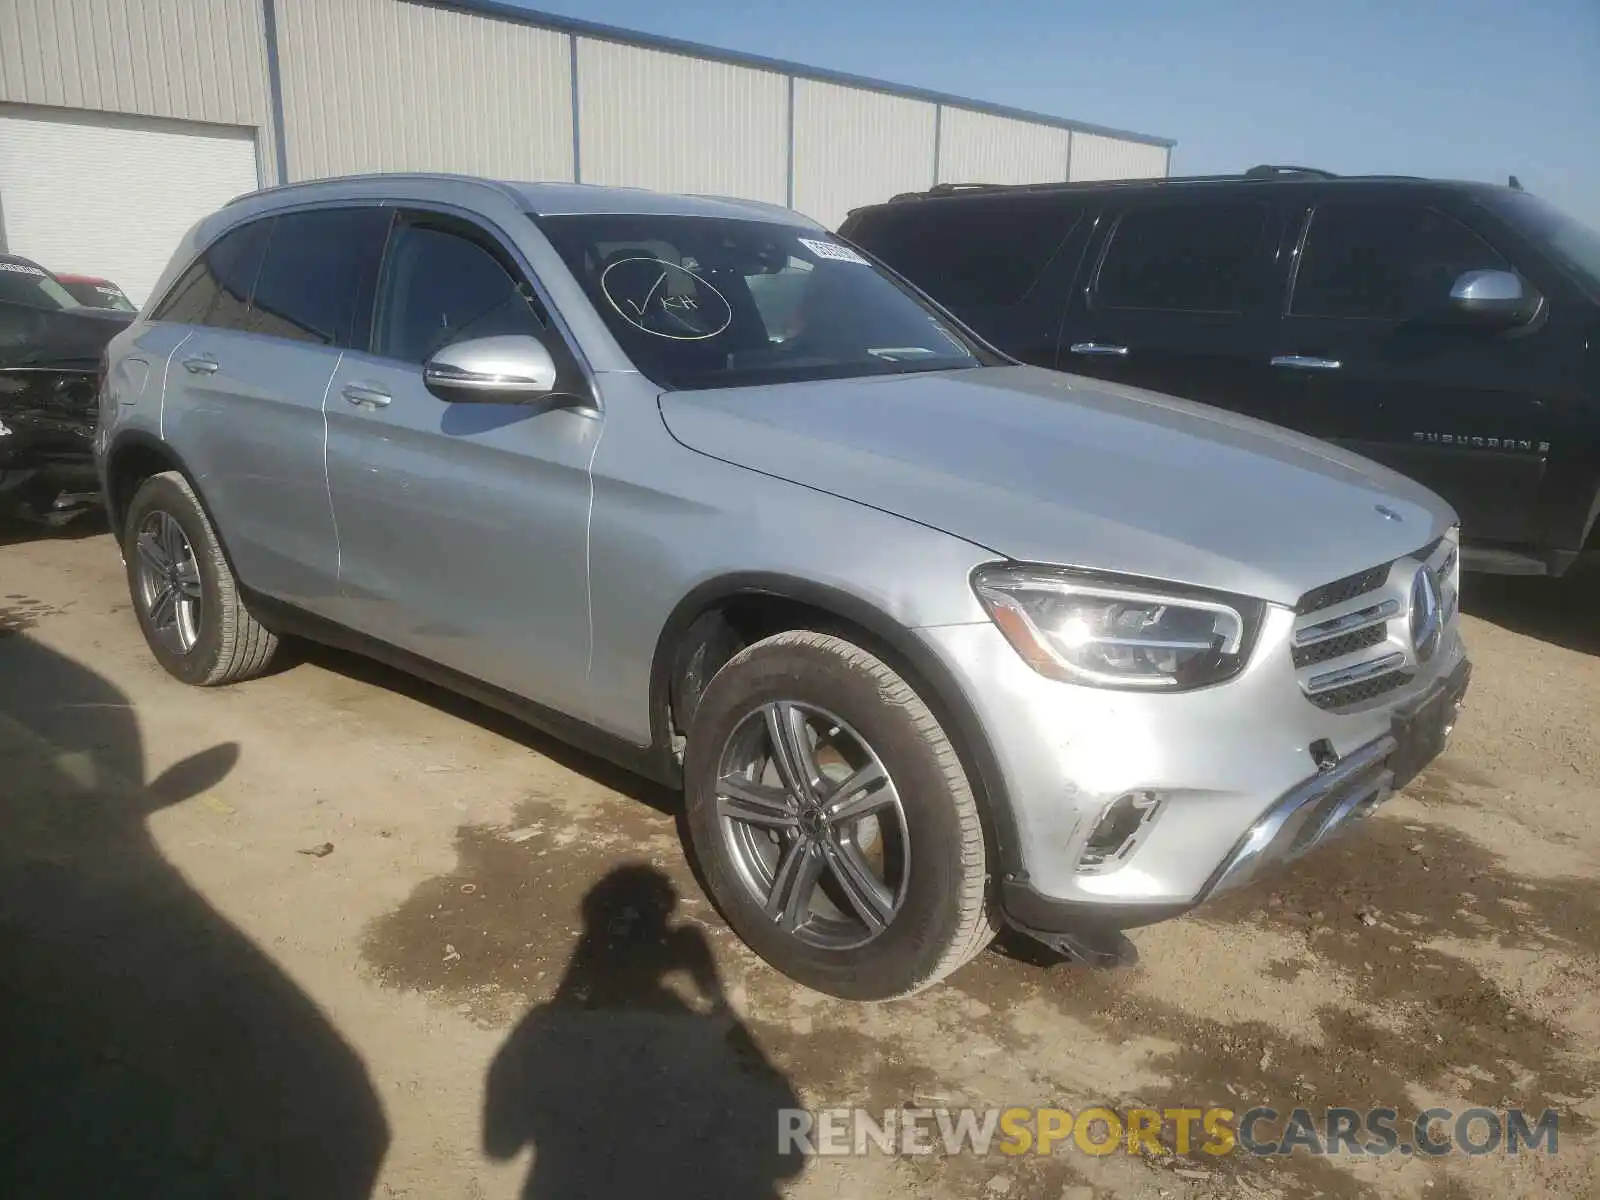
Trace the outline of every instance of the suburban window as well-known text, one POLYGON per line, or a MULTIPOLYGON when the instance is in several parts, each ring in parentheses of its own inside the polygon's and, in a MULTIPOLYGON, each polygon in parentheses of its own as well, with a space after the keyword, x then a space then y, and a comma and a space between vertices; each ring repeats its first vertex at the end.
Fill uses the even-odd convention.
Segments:
POLYGON ((511 334, 539 335, 543 330, 531 293, 482 242, 425 218, 401 222, 391 240, 379 294, 373 353, 412 363, 423 363, 439 349, 462 339, 511 334))
POLYGON ((575 215, 538 218, 540 225, 626 353, 645 376, 668 388, 709 388, 975 367, 996 361, 859 253, 818 229, 775 222, 672 215, 575 215))
POLYGON ((1290 313, 1303 316, 1401 321, 1440 310, 1447 301, 1452 284, 1462 273, 1476 269, 1509 269, 1503 258, 1460 220, 1423 206, 1341 202, 1319 205, 1314 212, 1297 269, 1290 313))
POLYGON ((1118 223, 1098 273, 1095 294, 1096 305, 1114 308, 1223 313, 1243 312, 1248 297, 1250 272, 1269 214, 1266 205, 1252 202, 1180 204, 1140 208, 1127 212, 1118 223))
POLYGON ((282 214, 276 220, 253 294, 249 322, 251 331, 332 346, 366 348, 375 280, 393 210, 383 208, 342 208, 282 214))
POLYGON ((971 307, 1011 307, 1025 299, 1083 215, 1083 205, 1058 198, 1050 201, 986 201, 980 204, 945 201, 906 203, 884 210, 881 231, 866 223, 857 240, 955 312, 971 307))

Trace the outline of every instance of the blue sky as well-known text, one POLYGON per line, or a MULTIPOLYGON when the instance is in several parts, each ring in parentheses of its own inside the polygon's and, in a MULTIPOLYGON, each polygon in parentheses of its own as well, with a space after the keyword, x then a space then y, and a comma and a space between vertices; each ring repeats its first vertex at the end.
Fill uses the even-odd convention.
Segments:
POLYGON ((810 0, 775 4, 761 0, 540 0, 529 7, 1173 138, 1175 173, 1222 172, 1262 162, 1303 163, 1343 173, 1389 172, 1497 181, 1515 172, 1525 186, 1600 228, 1600 0, 1389 0, 987 0, 810 0))

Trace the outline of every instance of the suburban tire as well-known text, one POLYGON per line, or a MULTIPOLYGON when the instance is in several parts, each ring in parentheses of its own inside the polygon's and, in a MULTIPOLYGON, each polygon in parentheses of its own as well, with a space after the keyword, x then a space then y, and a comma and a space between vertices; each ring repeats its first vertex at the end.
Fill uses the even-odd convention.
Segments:
POLYGON ((737 653, 710 681, 692 719, 685 760, 687 811, 692 841, 712 896, 735 931, 773 967, 809 987, 850 1000, 881 1000, 907 995, 932 985, 982 951, 994 934, 983 831, 978 808, 956 751, 928 707, 904 679, 875 655, 840 637, 793 630, 767 638, 737 653))
POLYGON ((269 667, 279 640, 249 614, 210 522, 186 478, 177 472, 162 472, 143 481, 129 505, 123 531, 123 551, 130 593, 138 622, 153 655, 168 672, 185 683, 211 687, 256 676, 269 667))

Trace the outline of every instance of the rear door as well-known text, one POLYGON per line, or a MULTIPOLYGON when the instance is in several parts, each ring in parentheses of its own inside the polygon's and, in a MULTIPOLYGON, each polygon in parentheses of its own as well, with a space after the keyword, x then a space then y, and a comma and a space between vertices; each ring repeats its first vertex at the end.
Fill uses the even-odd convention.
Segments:
POLYGON ((1270 320, 1279 214, 1266 200, 1250 194, 1227 197, 1163 195, 1157 190, 1113 202, 1101 218, 1101 235, 1090 251, 1093 263, 1086 285, 1074 297, 1061 333, 1062 369, 1131 384, 1239 411, 1252 412, 1269 380, 1262 356, 1270 320))
POLYGON ((559 409, 544 411, 494 403, 449 403, 424 386, 422 365, 434 352, 463 339, 520 333, 543 339, 560 361, 560 335, 551 330, 528 268, 492 231, 461 217, 424 211, 403 211, 398 217, 385 258, 370 349, 344 356, 328 393, 328 478, 341 546, 341 621, 363 633, 569 714, 583 708, 588 658, 587 521, 590 498, 589 467, 602 425, 596 412, 559 409))
POLYGON ((338 550, 324 469, 323 399, 340 358, 355 340, 365 345, 372 291, 391 212, 377 207, 348 207, 298 211, 262 219, 222 237, 180 278, 154 318, 192 325, 168 371, 161 431, 193 471, 242 583, 325 615, 336 597, 338 550))
POLYGON ((1479 228, 1420 199, 1325 201, 1308 215, 1287 301, 1270 352, 1276 404, 1285 421, 1386 464, 1436 490, 1456 507, 1469 539, 1525 544, 1540 538, 1539 501, 1546 475, 1554 426, 1540 383, 1554 378, 1546 360, 1556 351, 1547 320, 1509 331, 1450 320, 1447 297, 1458 276, 1473 269, 1516 269, 1479 228))
POLYGON ((895 203, 862 215, 846 234, 914 283, 995 346, 1025 362, 1042 367, 1056 367, 1060 319, 1088 232, 1090 205, 1085 198, 1071 194, 1019 193, 895 203))

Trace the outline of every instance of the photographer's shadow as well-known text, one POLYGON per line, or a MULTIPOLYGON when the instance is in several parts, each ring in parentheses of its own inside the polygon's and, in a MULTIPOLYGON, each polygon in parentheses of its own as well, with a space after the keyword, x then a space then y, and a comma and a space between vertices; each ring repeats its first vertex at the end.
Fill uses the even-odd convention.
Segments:
POLYGON ((803 1158, 778 1153, 778 1110, 800 1105, 791 1084, 771 1063, 729 1006, 706 939, 697 925, 669 922, 679 899, 671 882, 652 866, 630 865, 613 870, 586 894, 583 904, 584 930, 554 997, 528 1014, 498 1052, 489 1073, 484 1116, 484 1148, 491 1158, 505 1160, 531 1144, 535 1156, 524 1193, 526 1200, 576 1200, 583 1197, 651 1196, 657 1200, 755 1200, 777 1196, 779 1181, 800 1174, 803 1158))
POLYGON ((0 1092, 0 1195, 10 1200, 115 1197, 131 1200, 186 1200, 190 1198, 366 1200, 374 1185, 388 1140, 385 1117, 361 1061, 311 999, 167 861, 146 825, 156 811, 207 792, 232 771, 239 748, 228 742, 194 754, 150 779, 137 714, 128 696, 86 666, 20 633, 0 635, 0 1030, 5 1086, 0 1092))

